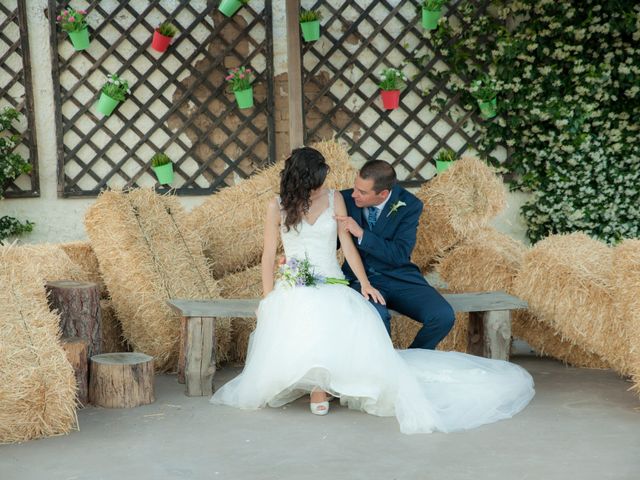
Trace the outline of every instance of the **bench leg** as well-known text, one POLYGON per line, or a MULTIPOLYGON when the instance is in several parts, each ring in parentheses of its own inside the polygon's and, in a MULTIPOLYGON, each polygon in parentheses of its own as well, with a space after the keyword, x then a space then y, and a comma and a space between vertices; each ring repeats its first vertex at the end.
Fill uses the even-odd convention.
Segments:
POLYGON ((215 319, 211 317, 188 317, 183 319, 183 323, 178 374, 178 382, 182 378, 186 386, 185 391, 186 396, 208 396, 213 394, 213 377, 215 373, 215 319))
POLYGON ((511 311, 488 311, 486 312, 469 312, 469 319, 468 346, 468 353, 494 359, 507 360, 509 359, 511 344, 511 311))

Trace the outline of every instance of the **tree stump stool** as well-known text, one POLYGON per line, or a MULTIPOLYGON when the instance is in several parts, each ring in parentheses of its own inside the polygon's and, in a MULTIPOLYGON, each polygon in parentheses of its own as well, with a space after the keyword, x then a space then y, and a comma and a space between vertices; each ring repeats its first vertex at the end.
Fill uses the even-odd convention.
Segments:
POLYGON ((88 352, 89 358, 101 352, 101 328, 100 291, 98 284, 90 282, 81 282, 65 280, 48 282, 45 284, 50 309, 59 311, 62 337, 77 337, 87 340, 89 345, 88 352))
POLYGON ((71 338, 62 338, 61 343, 69 362, 73 368, 76 380, 77 388, 77 397, 79 402, 85 407, 88 403, 88 341, 77 337, 71 338))
POLYGON ((130 408, 155 402, 154 393, 154 372, 153 357, 139 352, 125 352, 123 353, 111 353, 91 356, 90 363, 89 401, 95 405, 108 408, 130 408))

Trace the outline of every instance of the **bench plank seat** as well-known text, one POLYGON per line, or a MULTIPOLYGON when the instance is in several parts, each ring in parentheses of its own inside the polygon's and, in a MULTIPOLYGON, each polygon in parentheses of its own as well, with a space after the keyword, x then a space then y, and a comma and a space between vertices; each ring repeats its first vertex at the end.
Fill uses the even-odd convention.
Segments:
MULTIPOLYGON (((213 377, 215 373, 215 318, 255 318, 260 299, 220 299, 198 300, 172 299, 167 301, 169 306, 181 317, 181 336, 178 369, 178 381, 185 384, 187 396, 204 396, 213 394, 213 377)), ((504 292, 478 292, 476 293, 451 293, 442 295, 451 305, 455 312, 469 312, 468 353, 508 361, 511 342, 511 311, 528 307, 527 302, 504 292)), ((391 310, 391 314, 399 314, 391 310)))

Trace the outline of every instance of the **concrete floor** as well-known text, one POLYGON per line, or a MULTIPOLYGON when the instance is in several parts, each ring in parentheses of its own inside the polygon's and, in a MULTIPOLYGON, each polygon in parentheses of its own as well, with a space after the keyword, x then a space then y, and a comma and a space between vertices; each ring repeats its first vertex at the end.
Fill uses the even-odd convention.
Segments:
MULTIPOLYGON (((342 408, 334 402, 327 417, 312 416, 304 399, 283 408, 249 412, 209 405, 207 398, 187 398, 174 376, 157 376, 156 381, 156 403, 133 409, 112 410, 89 407, 79 413, 81 431, 65 436, 0 447, 0 480, 61 479, 121 480, 208 479, 408 479, 414 480, 501 479, 566 480, 640 479, 640 402, 628 389, 630 384, 609 371, 573 369, 551 360, 520 355, 514 359, 534 375, 537 393, 531 404, 515 418, 461 433, 406 436, 400 433, 395 418, 379 418, 342 408)), ((238 369, 226 368, 216 375, 216 384, 220 385, 238 373, 238 369)))

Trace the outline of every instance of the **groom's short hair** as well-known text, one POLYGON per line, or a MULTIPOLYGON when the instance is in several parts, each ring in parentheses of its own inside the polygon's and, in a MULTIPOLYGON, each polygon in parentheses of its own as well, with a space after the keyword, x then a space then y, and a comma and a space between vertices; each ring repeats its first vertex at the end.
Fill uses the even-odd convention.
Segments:
POLYGON ((374 181, 373 188, 376 193, 379 193, 384 190, 391 190, 396 182, 396 173, 393 167, 387 162, 383 160, 370 160, 364 164, 360 170, 359 175, 363 180, 371 179, 374 181))

